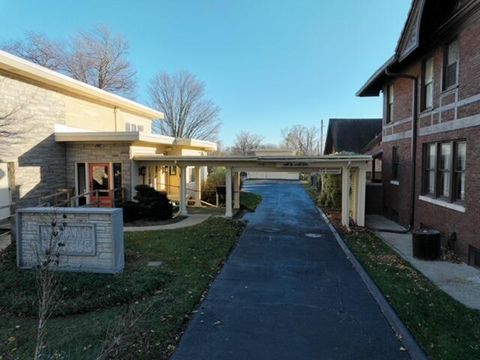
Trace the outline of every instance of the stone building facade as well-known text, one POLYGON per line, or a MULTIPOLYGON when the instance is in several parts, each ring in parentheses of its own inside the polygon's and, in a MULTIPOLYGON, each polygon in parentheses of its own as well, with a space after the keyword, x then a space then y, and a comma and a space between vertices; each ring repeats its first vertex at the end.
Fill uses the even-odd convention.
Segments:
POLYGON ((480 240, 474 228, 480 212, 480 0, 448 1, 415 0, 394 56, 372 76, 359 92, 358 96, 378 96, 381 91, 384 95, 384 109, 382 143, 384 214, 403 225, 418 228, 433 228, 441 231, 444 245, 452 246, 464 261, 480 267, 480 240))

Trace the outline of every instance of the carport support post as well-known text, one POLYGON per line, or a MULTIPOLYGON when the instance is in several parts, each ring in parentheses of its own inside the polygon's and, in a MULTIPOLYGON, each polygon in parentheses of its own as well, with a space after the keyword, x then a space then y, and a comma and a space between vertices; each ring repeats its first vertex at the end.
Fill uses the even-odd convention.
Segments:
POLYGON ((234 175, 234 203, 233 208, 235 209, 239 209, 240 207, 240 172, 235 172, 234 175))
POLYGON ((195 170, 195 207, 201 207, 201 188, 202 184, 201 173, 201 167, 196 165, 195 170))
POLYGON ((350 165, 346 166, 343 166, 342 171, 342 225, 349 227, 350 207, 350 165))
POLYGON ((186 189, 187 173, 187 169, 185 165, 181 165, 180 167, 181 171, 180 178, 180 215, 184 216, 188 215, 186 199, 186 189))
POLYGON ((360 167, 358 172, 357 179, 358 183, 357 188, 357 225, 362 227, 365 226, 365 212, 366 190, 366 177, 367 171, 366 167, 360 167))
POLYGON ((226 194, 225 205, 226 207, 225 212, 225 216, 227 217, 231 217, 233 216, 232 203, 232 168, 228 166, 226 168, 226 194))

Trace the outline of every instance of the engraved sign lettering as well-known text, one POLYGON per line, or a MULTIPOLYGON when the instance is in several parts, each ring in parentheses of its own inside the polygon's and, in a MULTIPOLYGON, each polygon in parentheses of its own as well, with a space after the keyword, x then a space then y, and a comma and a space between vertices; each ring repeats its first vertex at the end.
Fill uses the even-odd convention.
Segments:
MULTIPOLYGON (((82 224, 68 224, 65 228, 61 236, 59 241, 66 244, 62 251, 62 255, 73 256, 96 256, 96 250, 95 225, 91 224, 86 225, 82 224)), ((42 247, 46 248, 51 234, 51 226, 47 225, 39 225, 39 230, 42 247)))

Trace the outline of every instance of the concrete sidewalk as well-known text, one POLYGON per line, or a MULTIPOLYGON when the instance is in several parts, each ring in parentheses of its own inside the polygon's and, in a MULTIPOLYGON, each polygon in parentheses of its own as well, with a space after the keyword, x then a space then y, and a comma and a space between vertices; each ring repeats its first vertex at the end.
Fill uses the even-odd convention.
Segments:
MULTIPOLYGON (((402 234, 376 231, 376 234, 402 257, 440 288, 456 300, 471 308, 480 310, 480 271, 464 263, 458 264, 445 261, 428 261, 417 259, 412 256, 412 242, 410 233, 402 234)), ((366 221, 367 227, 380 229, 405 230, 400 225, 379 215, 368 215, 366 221)))
POLYGON ((164 225, 140 226, 124 226, 124 232, 137 232, 148 231, 169 230, 183 228, 192 226, 200 224, 212 216, 209 214, 194 214, 187 217, 187 218, 178 222, 164 225))

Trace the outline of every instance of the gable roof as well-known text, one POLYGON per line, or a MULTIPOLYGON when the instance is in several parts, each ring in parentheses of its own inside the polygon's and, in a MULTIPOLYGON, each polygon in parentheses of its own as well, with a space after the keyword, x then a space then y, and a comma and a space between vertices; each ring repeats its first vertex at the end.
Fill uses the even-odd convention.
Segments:
POLYGON ((347 152, 360 153, 364 147, 382 131, 382 118, 371 118, 369 119, 330 119, 327 132, 326 145, 325 143, 324 154, 331 154, 334 152, 347 152))
POLYGON ((394 55, 381 67, 369 79, 356 94, 358 96, 378 96, 384 83, 390 78, 386 73, 387 69, 395 71, 415 56, 427 46, 434 36, 440 36, 455 22, 459 22, 467 15, 480 7, 480 0, 413 0, 412 4, 403 29, 397 44, 394 55))

